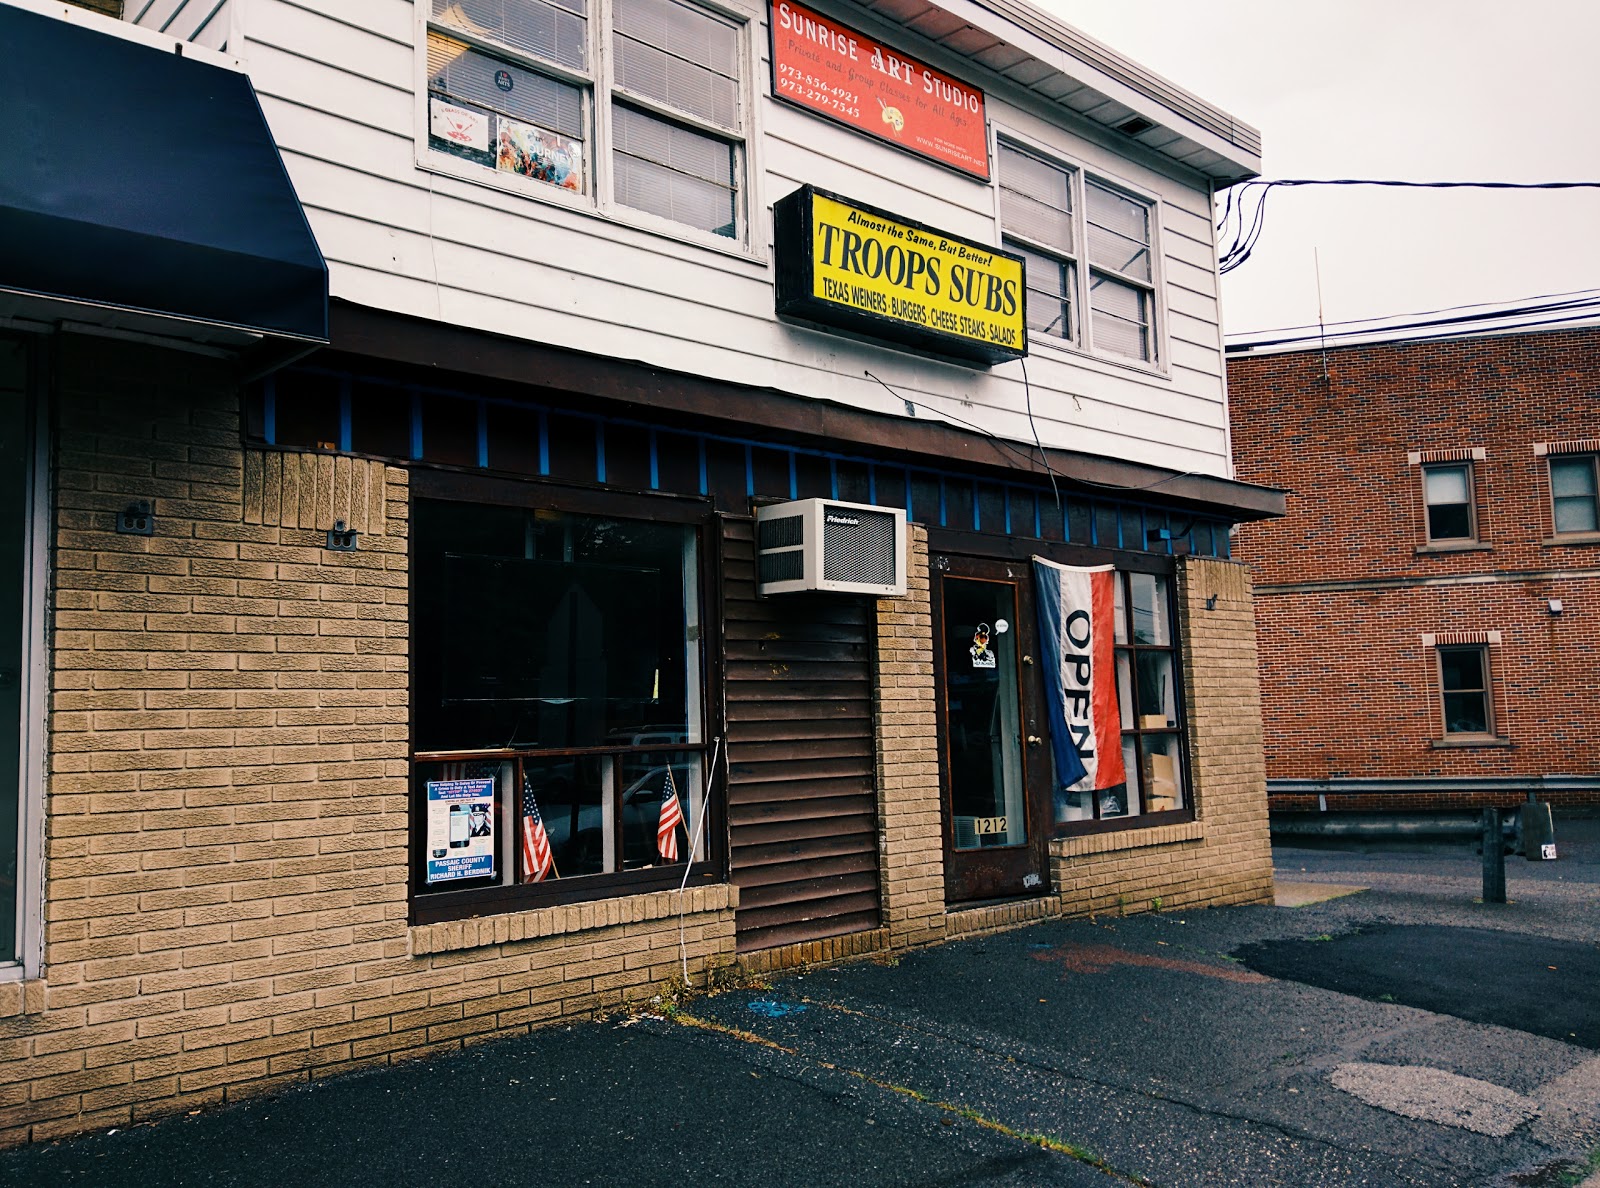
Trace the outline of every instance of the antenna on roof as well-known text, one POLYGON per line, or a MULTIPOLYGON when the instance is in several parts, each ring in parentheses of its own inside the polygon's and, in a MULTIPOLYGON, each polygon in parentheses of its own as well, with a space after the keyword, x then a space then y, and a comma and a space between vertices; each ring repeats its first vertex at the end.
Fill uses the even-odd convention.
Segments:
POLYGON ((1323 376, 1325 387, 1330 384, 1327 362, 1325 325, 1322 289, 1320 275, 1320 261, 1319 248, 1314 246, 1313 251, 1318 303, 1318 323, 1323 371, 1323 376))

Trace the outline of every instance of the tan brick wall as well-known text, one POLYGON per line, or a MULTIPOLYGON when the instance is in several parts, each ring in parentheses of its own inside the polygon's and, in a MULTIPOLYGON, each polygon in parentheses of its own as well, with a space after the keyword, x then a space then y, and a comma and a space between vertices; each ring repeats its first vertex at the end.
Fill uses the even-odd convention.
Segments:
MULTIPOLYGON (((679 898, 672 892, 416 929, 407 926, 407 473, 380 463, 242 450, 237 397, 221 368, 196 358, 64 337, 60 349, 47 832, 45 966, 42 980, 0 987, 0 1144, 38 1139, 251 1094, 292 1080, 454 1047, 553 1018, 611 1009, 680 974, 679 898), (135 499, 153 502, 154 537, 116 535, 114 513, 135 499), (324 532, 336 517, 362 530, 358 553, 328 552, 324 532)), ((692 977, 733 956, 733 888, 694 890, 681 923, 692 977)))
POLYGON ((1177 587, 1189 732, 1188 758, 1197 820, 1188 824, 1064 839, 1051 843, 1055 880, 1065 914, 1133 912, 1162 909, 1271 901, 1273 884, 1267 814, 1253 610, 1248 570, 1228 561, 1189 557, 1180 562, 1177 587))
POLYGON ((926 528, 909 525, 908 592, 904 598, 880 600, 877 605, 874 706, 882 916, 893 948, 928 943, 945 935, 945 915, 941 804, 933 663, 932 621, 926 528))

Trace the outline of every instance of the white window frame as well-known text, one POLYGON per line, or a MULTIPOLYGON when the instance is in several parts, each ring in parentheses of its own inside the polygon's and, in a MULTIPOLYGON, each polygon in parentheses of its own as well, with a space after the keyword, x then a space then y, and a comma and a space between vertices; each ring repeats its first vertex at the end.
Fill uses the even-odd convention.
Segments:
POLYGON ((759 63, 751 38, 762 22, 759 9, 736 0, 676 0, 736 26, 739 46, 739 130, 735 132, 619 86, 614 79, 612 42, 614 10, 613 0, 588 0, 588 70, 577 70, 494 42, 477 39, 432 19, 432 0, 416 0, 415 163, 419 171, 446 176, 736 256, 762 259, 767 239, 763 207, 755 188, 761 175, 757 152, 755 70, 759 63), (584 169, 586 192, 575 193, 550 184, 488 168, 430 147, 428 35, 433 30, 525 69, 582 88, 585 117, 584 169), (616 202, 613 183, 611 109, 614 96, 640 110, 733 145, 738 196, 735 237, 723 236, 616 202))
POLYGON ((23 621, 15 626, 23 635, 23 665, 20 671, 22 718, 11 726, 19 730, 18 866, 16 904, 16 960, 0 960, 0 982, 37 979, 43 973, 46 703, 49 680, 47 641, 48 601, 48 541, 50 530, 48 407, 36 362, 28 378, 33 409, 33 449, 27 485, 26 532, 24 543, 23 621))
POLYGON ((1030 345, 1053 347, 1090 356, 1101 362, 1165 376, 1170 373, 1161 230, 1164 209, 1160 196, 996 124, 991 152, 995 166, 992 187, 997 242, 1012 244, 1032 252, 1071 262, 1075 287, 1070 297, 1076 332, 1072 337, 1029 330, 1030 345), (1000 212, 1000 196, 1005 171, 1000 153, 1007 147, 1067 173, 1072 200, 1074 251, 1069 254, 1054 246, 1009 230, 1000 212), (1147 207, 1149 212, 1151 279, 1148 283, 1091 264, 1089 259, 1087 193, 1090 182, 1147 207), (1120 282, 1148 292, 1150 305, 1149 344, 1151 358, 1142 360, 1094 345, 1089 276, 1094 270, 1103 272, 1120 282))

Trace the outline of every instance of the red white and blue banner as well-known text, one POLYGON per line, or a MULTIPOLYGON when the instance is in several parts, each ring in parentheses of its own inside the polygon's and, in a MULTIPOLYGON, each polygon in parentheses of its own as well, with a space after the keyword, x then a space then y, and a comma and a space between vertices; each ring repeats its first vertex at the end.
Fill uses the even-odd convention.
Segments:
POLYGON ((1034 556, 1036 602, 1052 752, 1055 762, 1055 792, 1058 814, 1067 793, 1111 790, 1126 784, 1115 666, 1115 575, 1112 566, 1086 567, 1065 566, 1034 556))

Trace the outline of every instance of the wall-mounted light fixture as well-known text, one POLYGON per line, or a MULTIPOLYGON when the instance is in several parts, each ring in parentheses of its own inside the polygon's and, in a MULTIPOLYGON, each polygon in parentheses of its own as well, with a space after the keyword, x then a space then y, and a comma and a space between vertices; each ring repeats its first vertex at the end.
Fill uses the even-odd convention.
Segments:
POLYGON ((1214 610, 1219 596, 1216 594, 1212 594, 1205 599, 1205 606, 1207 610, 1214 610))
POLYGON ((1547 600, 1548 611, 1552 615, 1559 615, 1563 612, 1564 606, 1562 600, 1558 598, 1551 598, 1547 600))

